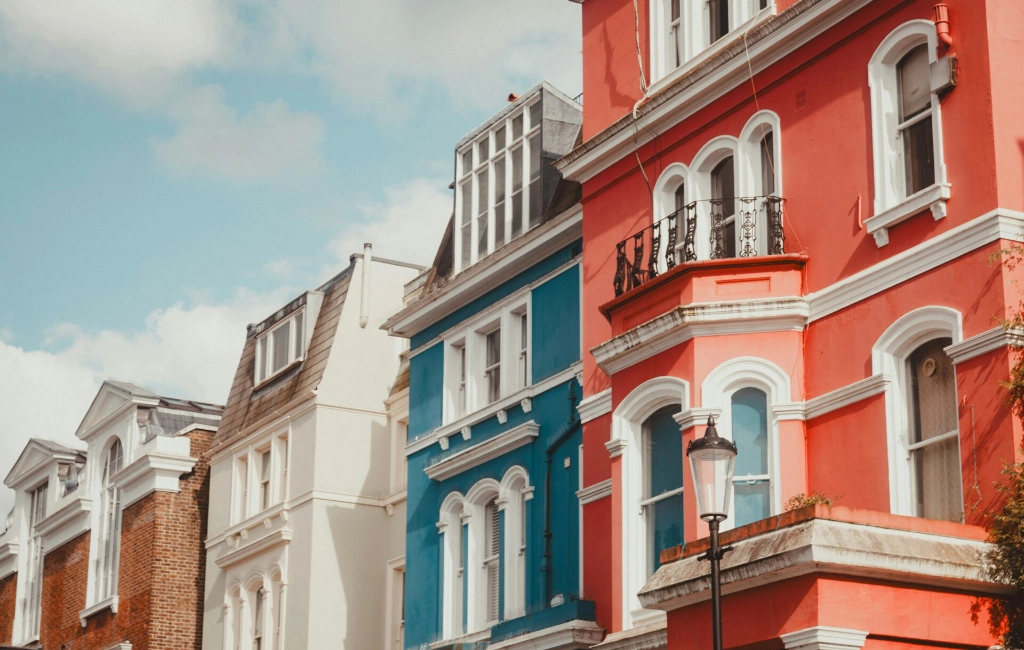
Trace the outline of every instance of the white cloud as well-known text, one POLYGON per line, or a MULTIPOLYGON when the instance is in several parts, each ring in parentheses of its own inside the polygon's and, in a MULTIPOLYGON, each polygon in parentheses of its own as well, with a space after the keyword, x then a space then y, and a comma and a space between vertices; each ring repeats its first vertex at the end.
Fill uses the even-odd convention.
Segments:
POLYGON ((521 0, 513 3, 494 0, 452 0, 442 3, 417 0, 377 0, 373 2, 338 2, 334 0, 310 0, 298 3, 262 1, 268 32, 263 46, 275 46, 279 58, 296 62, 321 78, 347 102, 388 113, 409 112, 419 93, 436 87, 445 90, 452 102, 478 106, 493 106, 510 91, 521 92, 544 78, 571 94, 580 88, 581 52, 580 8, 573 3, 544 0, 521 0))
POLYGON ((312 174, 325 166, 319 150, 327 127, 317 114, 306 112, 293 112, 285 102, 257 103, 252 110, 241 117, 224 103, 224 92, 219 86, 208 86, 190 92, 172 106, 171 115, 179 124, 178 132, 169 138, 153 140, 152 145, 157 159, 174 172, 186 175, 196 174, 234 181, 254 181, 275 180, 312 174))
MULTIPOLYGON (((0 412, 4 412, 0 437, 0 477, 5 476, 31 436, 76 444, 74 433, 104 378, 129 381, 161 394, 221 403, 226 399, 242 348, 247 324, 264 319, 299 290, 282 289, 265 295, 241 290, 226 304, 177 305, 150 313, 142 330, 85 332, 74 325, 63 325, 50 330, 47 345, 56 351, 25 350, 0 340, 0 412)), ((13 503, 13 494, 5 488, 0 489, 0 517, 4 516, 13 503)))
MULTIPOLYGON (((444 180, 419 178, 404 185, 386 189, 384 201, 361 206, 355 219, 347 222, 342 231, 328 246, 339 261, 347 264, 350 254, 362 251, 364 242, 372 242, 375 255, 427 266, 431 264, 453 209, 452 194, 444 180)), ((323 269, 322 274, 332 273, 329 269, 323 269)))
POLYGON ((77 0, 73 2, 21 2, 15 1, 0 2, 0 65, 9 70, 48 75, 65 75, 113 92, 135 104, 152 105, 159 103, 167 91, 186 73, 213 65, 225 65, 234 58, 238 43, 244 36, 236 8, 222 0, 137 0, 130 2, 115 0, 77 0))

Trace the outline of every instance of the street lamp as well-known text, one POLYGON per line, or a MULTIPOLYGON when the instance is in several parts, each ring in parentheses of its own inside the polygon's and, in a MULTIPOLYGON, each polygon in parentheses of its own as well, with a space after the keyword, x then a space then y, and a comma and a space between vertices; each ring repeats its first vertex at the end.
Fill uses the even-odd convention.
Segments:
POLYGON ((730 548, 720 549, 718 539, 720 522, 727 518, 732 496, 734 465, 737 452, 736 444, 718 435, 713 416, 709 415, 704 437, 689 442, 686 453, 689 459, 697 497, 697 505, 700 517, 708 522, 710 531, 710 548, 702 557, 711 563, 711 586, 714 650, 722 650, 722 638, 720 600, 720 560, 730 548))

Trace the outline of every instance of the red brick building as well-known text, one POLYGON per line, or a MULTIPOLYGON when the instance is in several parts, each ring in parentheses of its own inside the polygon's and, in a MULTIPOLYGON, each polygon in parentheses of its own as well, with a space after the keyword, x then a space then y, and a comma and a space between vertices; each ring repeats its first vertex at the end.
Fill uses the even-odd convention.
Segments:
POLYGON ((208 464, 204 458, 221 418, 221 406, 162 397, 128 383, 105 381, 76 434, 85 444, 84 451, 41 439, 31 439, 4 482, 16 492, 16 500, 0 542, 0 644, 67 650, 143 650, 200 648, 205 557, 204 544, 209 493, 208 464))

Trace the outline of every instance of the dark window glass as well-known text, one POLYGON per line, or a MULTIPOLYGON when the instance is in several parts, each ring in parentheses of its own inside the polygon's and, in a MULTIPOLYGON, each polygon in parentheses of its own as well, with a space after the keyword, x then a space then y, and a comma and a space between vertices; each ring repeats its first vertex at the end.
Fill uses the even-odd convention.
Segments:
POLYGON ((650 574, 660 567, 660 552, 683 543, 683 496, 681 490, 683 486, 683 452, 681 431, 673 416, 680 411, 678 407, 668 407, 657 412, 646 421, 644 426, 646 489, 645 500, 645 516, 647 524, 648 546, 648 563, 650 574))
POLYGON ((710 43, 713 43, 725 36, 729 31, 729 0, 708 0, 708 4, 709 18, 710 22, 709 27, 710 43))
POLYGON ((761 188, 763 196, 770 196, 775 194, 776 190, 775 179, 776 175, 774 155, 774 137, 772 131, 768 131, 763 137, 760 144, 761 164, 761 188))
POLYGON ((730 258, 736 256, 735 190, 734 177, 734 157, 729 156, 718 164, 711 172, 711 183, 712 197, 711 208, 712 220, 713 254, 717 251, 720 257, 730 258))

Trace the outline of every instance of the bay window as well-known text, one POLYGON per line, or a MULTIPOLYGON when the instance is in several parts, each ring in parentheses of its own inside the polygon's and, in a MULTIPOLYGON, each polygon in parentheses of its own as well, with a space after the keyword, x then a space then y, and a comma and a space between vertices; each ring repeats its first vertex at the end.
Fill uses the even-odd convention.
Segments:
POLYGON ((543 145, 541 139, 542 105, 539 97, 531 103, 501 118, 460 149, 457 155, 457 174, 456 213, 458 217, 455 239, 457 271, 467 268, 540 222, 542 210, 541 163, 543 145))

